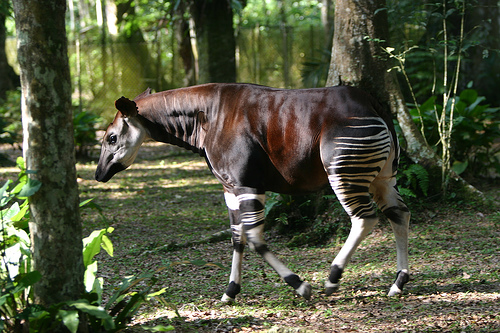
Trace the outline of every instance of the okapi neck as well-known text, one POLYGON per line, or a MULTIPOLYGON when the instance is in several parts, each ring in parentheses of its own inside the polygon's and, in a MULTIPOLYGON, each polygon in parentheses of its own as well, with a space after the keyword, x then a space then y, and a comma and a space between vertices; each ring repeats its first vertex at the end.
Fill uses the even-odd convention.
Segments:
POLYGON ((149 117, 139 114, 138 117, 145 128, 148 132, 148 136, 153 140, 159 142, 176 145, 177 146, 194 152, 204 156, 204 150, 201 146, 197 145, 197 141, 193 134, 197 131, 189 131, 186 133, 181 134, 180 131, 170 124, 167 126, 155 120, 149 119, 149 117))

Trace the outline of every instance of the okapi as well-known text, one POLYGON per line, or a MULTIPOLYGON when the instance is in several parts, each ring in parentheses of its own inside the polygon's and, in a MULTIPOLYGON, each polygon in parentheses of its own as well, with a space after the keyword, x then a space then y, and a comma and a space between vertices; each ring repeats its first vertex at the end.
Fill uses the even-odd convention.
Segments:
POLYGON ((132 100, 122 97, 115 102, 117 114, 105 133, 95 177, 97 181, 106 182, 116 173, 125 169, 132 164, 142 143, 149 140, 173 144, 200 154, 223 187, 232 230, 233 255, 229 284, 222 298, 222 302, 232 302, 240 291, 242 258, 245 244, 249 243, 295 291, 306 299, 311 297, 311 286, 290 270, 271 252, 263 239, 265 191, 294 194, 316 191, 329 183, 353 223, 346 242, 331 264, 330 273, 325 285, 328 296, 337 290, 342 273, 359 244, 373 228, 378 220, 372 200, 389 219, 395 235, 397 254, 397 272, 395 281, 389 291, 388 296, 400 294, 405 283, 409 282, 408 251, 408 235, 410 212, 400 197, 396 185, 396 176, 399 159, 399 146, 391 119, 374 98, 358 89, 346 86, 323 88, 288 90, 248 84, 205 84, 151 94, 149 89, 132 100))

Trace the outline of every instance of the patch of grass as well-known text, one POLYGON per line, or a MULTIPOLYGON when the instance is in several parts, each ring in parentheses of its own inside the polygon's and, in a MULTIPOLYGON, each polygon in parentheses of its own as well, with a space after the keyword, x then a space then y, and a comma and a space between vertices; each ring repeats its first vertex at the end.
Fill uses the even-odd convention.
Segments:
MULTIPOLYGON (((361 245, 344 273, 339 292, 329 297, 322 293, 331 262, 343 243, 343 238, 331 235, 332 241, 326 245, 286 247, 290 239, 270 230, 266 235, 271 250, 292 269, 313 286, 312 300, 306 301, 297 296, 255 252, 247 249, 244 256, 242 290, 235 305, 220 305, 219 300, 226 288, 230 272, 232 248, 228 239, 212 243, 195 243, 227 228, 229 224, 221 188, 199 156, 172 147, 157 145, 148 145, 142 148, 135 164, 105 184, 94 181, 95 163, 77 164, 81 201, 91 198, 103 211, 82 209, 84 234, 96 229, 112 226, 116 229, 110 236, 115 248, 114 258, 101 256, 98 275, 104 278, 107 289, 115 287, 124 276, 165 267, 159 277, 159 288, 167 288, 164 296, 167 306, 152 303, 143 308, 126 331, 131 332, 145 332, 142 326, 173 325, 178 332, 213 332, 252 331, 298 327, 315 332, 328 332, 333 328, 346 331, 381 332, 403 331, 430 332, 500 332, 500 213, 494 208, 477 207, 472 203, 451 204, 447 203, 420 203, 412 211, 410 242, 410 265, 412 277, 402 296, 391 298, 385 296, 395 277, 396 257, 394 237, 387 222, 382 221, 361 245), (222 264, 224 268, 173 263, 193 260, 222 264), (164 249, 167 244, 192 244, 164 249)), ((9 177, 9 168, 1 168, 0 177, 9 177)), ((489 196, 498 196, 498 189, 490 188, 489 196)))

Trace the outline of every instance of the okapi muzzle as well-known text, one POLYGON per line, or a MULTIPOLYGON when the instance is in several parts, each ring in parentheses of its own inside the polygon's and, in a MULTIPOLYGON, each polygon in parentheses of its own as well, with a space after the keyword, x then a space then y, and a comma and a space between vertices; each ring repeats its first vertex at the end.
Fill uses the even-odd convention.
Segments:
POLYGON ((100 156, 97 168, 95 174, 95 180, 102 182, 107 182, 117 173, 126 169, 133 163, 137 155, 139 148, 146 138, 146 132, 138 116, 138 110, 135 102, 123 97, 114 102, 118 112, 113 121, 108 127, 103 138, 100 156))

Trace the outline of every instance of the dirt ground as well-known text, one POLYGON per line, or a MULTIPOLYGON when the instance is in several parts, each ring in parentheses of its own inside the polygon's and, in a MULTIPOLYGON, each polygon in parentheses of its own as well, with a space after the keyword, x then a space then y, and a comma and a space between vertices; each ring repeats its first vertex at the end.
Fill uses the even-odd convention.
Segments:
MULTIPOLYGON (((227 236, 216 242, 210 236, 228 229, 228 221, 220 186, 207 169, 202 158, 179 149, 157 144, 148 144, 142 149, 135 164, 105 184, 94 181, 95 159, 77 165, 81 200, 92 198, 101 210, 82 208, 84 236, 94 230, 112 226, 114 230, 109 236, 116 252, 112 258, 103 253, 99 257, 99 276, 104 278, 105 288, 111 292, 125 276, 164 268, 158 275, 154 290, 165 288, 165 293, 144 305, 130 323, 127 332, 146 332, 148 327, 173 325, 175 332, 500 332, 500 212, 497 205, 499 196, 498 183, 483 184, 481 189, 493 202, 489 205, 479 205, 466 200, 438 202, 409 203, 412 213, 410 243, 411 279, 400 297, 385 297, 395 275, 395 252, 393 236, 388 224, 382 221, 362 244, 354 256, 343 277, 341 290, 328 298, 322 291, 331 261, 342 245, 342 240, 332 235, 332 241, 322 246, 286 247, 287 238, 270 231, 266 234, 271 250, 315 289, 310 301, 301 300, 252 250, 245 252, 243 289, 234 305, 221 305, 219 301, 228 281, 231 258, 231 246, 227 236)), ((14 177, 17 173, 16 167, 2 167, 0 181, 14 177)), ((13 156, 21 154, 4 147, 3 152, 13 156)))

